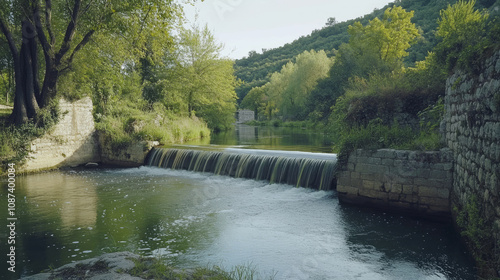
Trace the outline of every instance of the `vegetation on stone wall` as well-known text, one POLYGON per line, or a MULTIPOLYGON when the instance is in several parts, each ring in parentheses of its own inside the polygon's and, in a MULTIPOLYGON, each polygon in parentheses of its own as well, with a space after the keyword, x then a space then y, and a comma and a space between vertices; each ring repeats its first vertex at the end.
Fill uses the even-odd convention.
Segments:
POLYGON ((58 103, 54 100, 46 107, 40 110, 36 118, 32 121, 18 126, 14 126, 9 123, 8 118, 10 114, 6 114, 0 117, 0 175, 3 175, 6 170, 8 163, 13 163, 17 165, 22 165, 26 160, 31 148, 31 142, 35 139, 42 136, 52 127, 57 123, 61 113, 58 109, 58 103))
POLYGON ((475 195, 471 195, 465 205, 460 209, 456 206, 453 207, 454 214, 456 215, 456 222, 460 230, 461 235, 466 238, 467 244, 470 248, 475 260, 483 273, 495 267, 496 262, 494 261, 494 257, 490 255, 493 251, 492 248, 497 247, 493 244, 492 233, 489 229, 486 221, 483 217, 482 208, 478 199, 475 195))

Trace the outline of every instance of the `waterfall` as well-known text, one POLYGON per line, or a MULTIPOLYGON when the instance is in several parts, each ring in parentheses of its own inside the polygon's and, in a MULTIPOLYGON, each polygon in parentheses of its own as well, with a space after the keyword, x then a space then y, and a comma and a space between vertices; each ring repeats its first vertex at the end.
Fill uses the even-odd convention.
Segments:
POLYGON ((149 153, 145 161, 145 165, 165 168, 186 170, 198 172, 206 172, 233 177, 260 180, 266 180, 272 183, 281 183, 321 190, 330 190, 334 188, 334 179, 336 164, 336 156, 331 154, 320 154, 296 152, 231 149, 223 151, 212 151, 185 149, 163 148, 154 148, 149 153))

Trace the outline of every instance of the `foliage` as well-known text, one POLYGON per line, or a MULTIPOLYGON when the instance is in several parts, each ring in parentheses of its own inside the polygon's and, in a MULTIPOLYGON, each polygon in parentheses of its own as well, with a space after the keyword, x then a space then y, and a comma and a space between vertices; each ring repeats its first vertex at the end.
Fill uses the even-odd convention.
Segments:
POLYGON ((441 40, 436 47, 437 56, 442 64, 444 64, 448 70, 452 70, 456 67, 467 70, 473 70, 476 65, 475 61, 479 59, 481 55, 488 45, 487 32, 486 28, 488 17, 488 12, 475 10, 475 0, 466 1, 461 0, 453 6, 449 5, 447 9, 440 12, 441 17, 438 21, 438 26, 436 34, 441 40))
POLYGON ((290 62, 284 65, 280 72, 276 72, 271 75, 270 81, 263 86, 252 89, 251 94, 247 95, 243 101, 241 107, 251 109, 257 112, 260 116, 264 115, 268 120, 278 116, 286 120, 304 120, 307 116, 307 111, 304 105, 312 90, 316 87, 318 80, 327 76, 332 62, 327 56, 324 51, 316 52, 313 50, 301 53, 295 59, 296 63, 290 62))
POLYGON ((406 147, 406 145, 414 140, 414 135, 413 130, 409 127, 402 127, 396 122, 390 126, 384 125, 380 119, 373 119, 364 127, 357 127, 347 128, 343 130, 334 146, 334 151, 338 152, 338 164, 341 169, 346 167, 348 158, 351 152, 361 148, 374 150, 382 148, 395 148, 400 149, 406 147))
POLYGON ((147 109, 146 103, 144 103, 142 109, 140 105, 132 105, 132 100, 128 100, 128 105, 123 99, 118 102, 111 104, 111 109, 106 116, 101 116, 99 122, 96 123, 96 127, 105 138, 107 143, 113 150, 117 150, 127 148, 130 144, 141 140, 158 141, 162 144, 180 143, 191 140, 210 136, 210 132, 205 123, 195 117, 177 116, 163 106, 163 104, 156 103, 151 110, 147 109))
POLYGON ((492 248, 491 243, 491 232, 487 227, 486 221, 482 217, 481 210, 481 206, 477 196, 473 195, 469 197, 462 210, 454 206, 454 211, 457 215, 456 222, 461 230, 461 235, 465 237, 472 248, 473 255, 481 268, 492 267, 485 260, 490 259, 486 254, 490 253, 492 248))
POLYGON ((233 61, 221 57, 221 51, 224 46, 217 41, 206 25, 203 29, 195 25, 190 29, 181 28, 177 40, 177 49, 164 52, 161 64, 152 64, 145 86, 143 97, 151 103, 161 102, 169 109, 181 115, 198 116, 208 123, 209 127, 214 130, 221 130, 229 128, 234 121, 234 115, 236 111, 236 94, 234 90, 238 83, 233 73, 233 61))
POLYGON ((199 280, 203 279, 214 280, 243 280, 266 279, 275 279, 274 275, 264 278, 258 273, 253 265, 242 265, 236 266, 229 270, 217 265, 196 268, 192 270, 185 270, 175 269, 167 264, 169 263, 163 258, 151 258, 141 257, 140 259, 132 259, 136 266, 127 272, 131 275, 145 279, 163 279, 167 280, 172 279, 188 279, 199 280))
POLYGON ((386 10, 382 19, 375 18, 363 26, 361 22, 356 22, 350 26, 348 31, 351 36, 348 44, 341 45, 335 56, 335 62, 331 68, 328 77, 318 82, 318 86, 312 91, 306 104, 308 108, 310 118, 316 121, 327 121, 331 108, 339 97, 345 94, 347 87, 356 79, 360 81, 374 75, 387 76, 392 72, 400 73, 403 63, 402 58, 407 55, 407 50, 418 36, 418 30, 411 21, 413 12, 407 12, 400 7, 395 6, 386 10))
POLYGON ((370 52, 376 53, 382 61, 392 64, 400 61, 401 58, 409 55, 407 50, 416 40, 419 35, 418 29, 416 28, 415 24, 411 22, 414 12, 407 12, 402 8, 398 6, 394 6, 385 10, 382 20, 377 17, 370 21, 368 25, 364 26, 359 22, 355 22, 353 25, 349 26, 348 32, 350 35, 349 45, 356 51, 357 55, 361 56, 365 53, 370 52))
POLYGON ((156 51, 155 47, 164 48, 171 40, 169 33, 173 24, 180 17, 178 5, 170 0, 158 0, 145 2, 132 0, 126 1, 86 1, 76 0, 71 3, 58 1, 37 1, 32 0, 18 2, 0 1, 0 28, 9 46, 16 79, 15 104, 12 118, 17 124, 22 123, 37 115, 38 109, 47 106, 50 101, 58 96, 57 90, 60 77, 65 74, 71 72, 75 58, 79 56, 88 44, 93 40, 122 37, 131 42, 131 53, 137 57, 144 56, 144 50, 146 45, 156 51), (43 83, 39 82, 39 76, 43 76, 43 83), (38 57, 43 53, 43 60, 38 57))
POLYGON ((330 128, 334 134, 340 136, 334 150, 340 152, 339 156, 341 160, 347 160, 349 153, 358 148, 372 149, 385 148, 391 148, 421 150, 438 150, 443 146, 439 132, 439 126, 444 113, 444 106, 441 98, 444 94, 445 75, 436 64, 435 56, 431 53, 426 60, 417 64, 415 68, 410 68, 388 74, 371 74, 368 78, 352 77, 346 89, 346 93, 338 98, 332 109, 332 113, 329 120, 330 128))
POLYGON ((25 162, 28 155, 31 151, 31 142, 35 139, 44 135, 57 122, 60 117, 60 114, 57 102, 51 102, 49 106, 40 110, 40 112, 37 118, 19 126, 9 123, 5 117, 0 120, 0 160, 1 164, 0 169, 0 175, 3 174, 8 163, 13 163, 20 166, 25 162))
MULTIPOLYGON (((405 66, 414 66, 415 62, 424 60, 428 53, 435 47, 438 42, 436 35, 437 21, 440 16, 440 11, 450 5, 456 4, 457 0, 427 0, 423 1, 409 0, 399 0, 379 10, 377 9, 372 13, 359 18, 326 26, 313 32, 307 36, 303 36, 293 41, 278 48, 265 50, 260 53, 254 51, 252 56, 248 56, 237 60, 235 64, 235 75, 244 82, 236 89, 240 102, 252 88, 261 86, 268 82, 271 74, 278 71, 287 63, 293 60, 294 57, 306 50, 325 51, 329 57, 334 56, 336 50, 349 41, 348 27, 358 21, 365 25, 376 17, 382 19, 384 15, 384 11, 396 5, 401 7, 407 11, 414 11, 414 16, 412 20, 419 30, 420 36, 417 42, 406 51, 410 54, 404 58, 404 62, 405 66)), ((498 13, 495 9, 496 5, 494 0, 479 0, 476 7, 480 9, 485 8, 489 9, 491 14, 498 13)))

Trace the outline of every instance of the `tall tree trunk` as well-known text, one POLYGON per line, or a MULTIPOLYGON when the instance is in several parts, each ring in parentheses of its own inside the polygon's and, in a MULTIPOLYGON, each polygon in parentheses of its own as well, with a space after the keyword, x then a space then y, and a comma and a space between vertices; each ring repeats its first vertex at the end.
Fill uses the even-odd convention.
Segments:
POLYGON ((36 45, 36 32, 34 27, 30 21, 24 20, 22 24, 23 28, 23 40, 21 48, 17 58, 15 58, 15 74, 16 88, 14 104, 14 109, 12 114, 14 122, 18 124, 26 122, 30 118, 35 117, 39 109, 38 102, 36 96, 39 95, 37 91, 39 91, 38 70, 38 61, 36 45))
POLYGON ((49 63, 45 62, 47 63, 44 81, 41 92, 41 106, 44 107, 48 105, 50 100, 51 100, 55 97, 57 92, 57 88, 56 88, 59 75, 59 72, 52 62, 49 63))
POLYGON ((15 57, 14 61, 15 83, 15 87, 14 106, 13 111, 10 117, 11 121, 17 124, 21 124, 28 121, 27 111, 25 102, 23 89, 22 86, 23 80, 21 76, 21 63, 19 57, 15 57))

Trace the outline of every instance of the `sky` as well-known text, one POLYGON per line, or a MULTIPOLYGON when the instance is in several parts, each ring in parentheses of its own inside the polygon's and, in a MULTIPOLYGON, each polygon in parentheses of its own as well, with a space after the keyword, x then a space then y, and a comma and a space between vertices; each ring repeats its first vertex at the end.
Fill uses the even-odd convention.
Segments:
POLYGON ((198 0, 194 6, 184 5, 188 26, 195 23, 204 27, 206 23, 219 42, 225 44, 223 55, 234 59, 239 59, 247 56, 250 51, 254 50, 261 54, 263 48, 267 49, 276 48, 292 42, 302 36, 310 35, 313 30, 323 28, 329 17, 334 17, 339 22, 357 18, 370 13, 375 9, 380 9, 392 1, 386 0, 275 0, 206 0, 202 2, 198 0))

